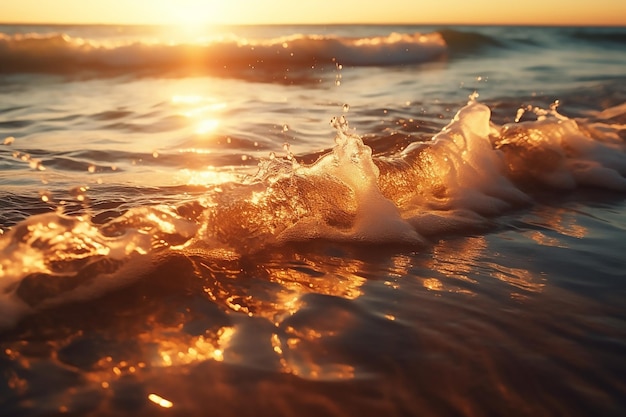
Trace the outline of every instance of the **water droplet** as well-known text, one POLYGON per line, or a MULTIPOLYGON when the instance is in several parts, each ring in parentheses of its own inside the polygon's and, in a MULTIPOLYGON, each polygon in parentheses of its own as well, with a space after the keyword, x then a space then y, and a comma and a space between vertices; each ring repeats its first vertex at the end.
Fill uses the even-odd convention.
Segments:
POLYGON ((286 132, 290 129, 289 128, 287 124, 284 124, 282 128, 283 133, 284 132, 286 132))
POLYGON ((45 190, 47 191, 40 191, 40 199, 44 202, 50 202, 52 199, 52 195, 49 191, 45 190))
POLYGON ((152 154, 153 158, 158 158, 159 156, 159 155, 158 151, 154 150, 152 154))
POLYGON ((560 100, 556 99, 550 106, 550 110, 555 111, 557 110, 560 104, 560 100))
POLYGON ((30 159, 29 164, 30 168, 33 169, 41 171, 45 171, 45 167, 43 166, 41 161, 37 159, 30 159))
POLYGON ((88 168, 88 172, 90 173, 94 173, 96 170, 96 166, 94 165, 90 165, 88 168))
POLYGON ((348 112, 350 108, 349 104, 344 104, 343 107, 343 112, 346 113, 348 112))
POLYGON ((74 187, 69 190, 69 194, 74 197, 78 201, 82 202, 86 200, 86 193, 89 188, 88 186, 76 186, 78 187, 74 187))
POLYGON ((246 155, 242 155, 241 157, 242 161, 244 161, 248 160, 248 156, 246 155))
POLYGON ((4 145, 10 145, 14 143, 15 138, 11 136, 7 137, 6 137, 3 142, 4 145))
POLYGON ((340 80, 336 80, 335 83, 336 86, 340 86, 341 85, 341 81, 340 80))

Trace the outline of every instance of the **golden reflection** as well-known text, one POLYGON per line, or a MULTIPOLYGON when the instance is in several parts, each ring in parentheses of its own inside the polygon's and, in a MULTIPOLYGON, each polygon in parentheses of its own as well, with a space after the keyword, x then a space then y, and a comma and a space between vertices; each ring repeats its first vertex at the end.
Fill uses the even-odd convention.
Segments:
POLYGON ((366 280, 358 274, 364 267, 361 261, 337 258, 334 263, 325 265, 325 271, 320 271, 315 261, 297 255, 298 263, 292 267, 287 266, 288 262, 277 261, 270 263, 259 261, 260 267, 243 269, 236 266, 227 268, 209 265, 205 262, 199 262, 196 266, 197 274, 208 277, 205 292, 212 300, 231 311, 251 316, 263 317, 278 326, 284 318, 297 312, 301 307, 301 296, 308 293, 313 293, 336 296, 345 299, 354 299, 362 295, 361 287, 366 280), (272 290, 268 290, 268 282, 280 285, 272 290), (245 286, 240 285, 243 280, 249 283, 245 286), (248 282, 249 276, 255 279, 248 282))
MULTIPOLYGON (((542 207, 534 210, 534 214, 539 217, 540 223, 546 226, 562 235, 582 239, 588 234, 588 229, 577 222, 578 214, 569 209, 556 207, 542 207)), ((556 245, 553 240, 548 240, 543 242, 552 243, 548 246, 559 246, 564 244, 556 245)), ((541 244, 543 243, 539 240, 532 239, 541 244)))
MULTIPOLYGON (((485 236, 479 236, 470 238, 448 241, 442 241, 434 247, 432 260, 428 269, 436 271, 448 277, 458 280, 467 282, 476 283, 475 279, 468 277, 475 269, 478 264, 478 259, 484 252, 488 245, 485 236)), ((468 290, 458 288, 454 290, 448 288, 446 289, 456 292, 468 292, 468 290)), ((443 290, 443 286, 439 290, 443 290)))
POLYGON ((169 408, 173 407, 173 403, 170 401, 154 393, 152 393, 148 395, 148 399, 154 403, 164 408, 169 408))
POLYGON ((194 132, 199 135, 204 135, 215 131, 218 127, 220 123, 216 114, 226 108, 226 103, 217 101, 213 98, 199 95, 174 95, 171 100, 172 104, 180 108, 179 114, 194 121, 195 126, 194 132))
POLYGON ((423 284, 424 287, 430 290, 435 291, 442 291, 443 289, 443 283, 439 280, 435 278, 427 278, 429 279, 424 279, 423 284))
MULTIPOLYGON (((546 285, 543 276, 533 273, 526 269, 511 267, 492 262, 485 261, 482 257, 493 257, 493 255, 484 255, 489 246, 485 236, 479 236, 460 240, 442 241, 435 246, 432 260, 427 264, 428 268, 455 280, 477 284, 476 280, 471 274, 487 275, 515 288, 530 292, 541 292, 546 285)), ((446 291, 473 294, 465 287, 454 286, 452 281, 448 282, 434 277, 422 278, 422 286, 431 291, 439 292, 446 291)), ((512 291, 511 296, 522 297, 512 291)))
POLYGON ((541 292, 545 285, 545 283, 541 276, 537 276, 526 269, 508 267, 494 263, 486 263, 484 264, 492 269, 491 276, 514 287, 531 292, 541 292))
POLYGON ((543 246, 562 247, 564 248, 568 246, 564 244, 558 239, 553 237, 548 236, 540 231, 527 231, 522 233, 534 241, 538 244, 543 246))
MULTIPOLYGON (((321 294, 353 300, 363 294, 361 287, 366 281, 362 272, 366 267, 362 261, 344 258, 325 257, 322 268, 316 260, 297 254, 292 254, 274 255, 280 257, 271 261, 255 259, 251 264, 241 264, 242 260, 235 261, 228 265, 208 265, 205 260, 196 264, 197 273, 206 279, 205 291, 212 300, 232 314, 267 319, 276 329, 283 328, 284 332, 270 333, 258 349, 268 351, 276 360, 275 370, 309 379, 325 379, 330 380, 354 378, 356 370, 352 365, 344 363, 342 358, 329 357, 323 347, 329 338, 338 337, 354 323, 351 314, 340 309, 331 321, 302 323, 291 326, 284 323, 293 316, 307 309, 305 294, 321 294)), ((220 349, 227 362, 244 363, 248 360, 245 356, 229 354, 229 348, 235 352, 242 348, 236 340, 232 346, 227 343, 213 343, 212 349, 220 349)), ((167 354, 165 362, 175 364, 175 359, 186 363, 188 351, 161 343, 161 353, 167 354)), ((215 356, 209 359, 218 360, 215 356)))
POLYGON ((180 169, 177 174, 176 179, 178 181, 190 185, 200 185, 204 186, 209 185, 217 185, 236 181, 240 179, 240 175, 231 171, 219 171, 209 166, 204 170, 200 171, 188 169, 180 169))
MULTIPOLYGON (((214 360, 220 362, 224 360, 224 353, 235 332, 234 327, 222 327, 214 337, 206 336, 201 336, 186 338, 182 338, 185 340, 176 340, 169 338, 161 338, 151 339, 150 343, 157 343, 159 347, 158 351, 160 356, 151 364, 154 366, 167 366, 182 365, 209 360, 214 360)), ((148 335, 148 338, 153 337, 153 335, 148 335)))
POLYGON ((389 270, 389 274, 391 277, 400 278, 407 276, 411 267, 413 266, 411 257, 405 254, 399 254, 392 257, 390 266, 389 270))

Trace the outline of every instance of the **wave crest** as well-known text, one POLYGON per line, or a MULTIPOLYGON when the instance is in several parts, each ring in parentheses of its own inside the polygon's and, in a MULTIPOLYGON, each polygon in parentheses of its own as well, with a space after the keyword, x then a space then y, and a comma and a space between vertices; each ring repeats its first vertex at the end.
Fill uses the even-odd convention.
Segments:
POLYGON ((301 35, 265 40, 246 39, 234 37, 226 37, 198 43, 141 42, 137 41, 112 43, 74 37, 64 34, 41 34, 12 35, 0 34, 0 59, 3 63, 0 72, 10 73, 25 72, 60 74, 72 74, 86 71, 103 74, 133 73, 162 74, 181 72, 240 75, 248 71, 294 71, 338 64, 356 66, 384 66, 420 63, 436 59, 446 51, 445 42, 439 33, 419 34, 403 34, 393 33, 387 36, 364 38, 352 38, 333 36, 301 35))

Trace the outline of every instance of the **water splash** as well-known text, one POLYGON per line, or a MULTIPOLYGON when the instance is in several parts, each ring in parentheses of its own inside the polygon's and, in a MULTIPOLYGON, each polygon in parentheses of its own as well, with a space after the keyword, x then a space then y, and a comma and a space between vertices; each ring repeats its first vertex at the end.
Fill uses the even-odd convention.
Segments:
MULTIPOLYGON (((10 325, 25 314, 69 301, 88 299, 135 281, 145 275, 163 259, 175 254, 216 260, 237 259, 291 242, 319 239, 375 244, 392 243, 418 248, 427 243, 425 236, 464 232, 490 227, 492 218, 513 208, 532 203, 532 198, 523 190, 530 180, 549 187, 569 188, 582 185, 626 191, 626 154, 619 126, 590 127, 557 113, 558 102, 548 110, 535 110, 537 119, 499 126, 492 123, 490 109, 472 95, 469 101, 442 130, 429 141, 414 142, 397 154, 374 158, 371 149, 351 127, 344 115, 331 119, 335 134, 334 148, 311 164, 300 163, 288 144, 282 157, 274 154, 260 162, 258 172, 241 183, 229 182, 208 189, 204 196, 180 204, 136 207, 100 226, 89 219, 87 186, 76 186, 69 194, 83 206, 83 216, 69 216, 61 211, 31 216, 0 235, 0 304, 4 327, 10 325)), ((52 194, 46 191, 40 198, 52 204, 52 194)))

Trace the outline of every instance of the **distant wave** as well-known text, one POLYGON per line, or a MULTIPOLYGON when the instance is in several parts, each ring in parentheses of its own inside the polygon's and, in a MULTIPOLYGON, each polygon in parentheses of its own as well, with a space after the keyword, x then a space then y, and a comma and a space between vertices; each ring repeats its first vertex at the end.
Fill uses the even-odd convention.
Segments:
POLYGON ((611 44, 626 47, 626 30, 622 28, 598 28, 595 30, 577 30, 573 32, 571 36, 575 39, 595 43, 611 44))
POLYGON ((297 35, 267 40, 252 40, 234 37, 221 38, 201 43, 164 43, 128 42, 110 43, 74 37, 64 34, 38 34, 12 35, 0 34, 0 73, 29 73, 70 74, 83 72, 102 73, 146 73, 153 74, 178 72, 229 73, 256 70, 255 75, 264 70, 280 73, 299 70, 339 65, 358 66, 388 66, 420 63, 438 59, 447 51, 446 44, 440 33, 405 34, 393 33, 387 36, 360 38, 312 35, 297 35))
POLYGON ((500 47, 504 46, 501 42, 494 38, 484 34, 476 32, 461 31, 450 29, 444 29, 439 32, 445 41, 450 51, 457 53, 465 53, 474 52, 480 49, 490 47, 500 47))

